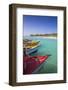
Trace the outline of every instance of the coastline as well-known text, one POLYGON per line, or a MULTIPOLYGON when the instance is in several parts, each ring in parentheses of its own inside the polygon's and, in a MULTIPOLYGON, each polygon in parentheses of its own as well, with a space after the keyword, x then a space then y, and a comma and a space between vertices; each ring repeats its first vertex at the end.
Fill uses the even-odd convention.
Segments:
MULTIPOLYGON (((37 38, 41 38, 39 37, 46 39, 57 39, 57 37, 54 37, 50 36, 52 37, 44 36, 36 36, 37 38)), ((34 36, 33 35, 33 37, 34 37, 34 36)))
POLYGON ((57 37, 43 37, 41 38, 50 39, 57 39, 57 37))

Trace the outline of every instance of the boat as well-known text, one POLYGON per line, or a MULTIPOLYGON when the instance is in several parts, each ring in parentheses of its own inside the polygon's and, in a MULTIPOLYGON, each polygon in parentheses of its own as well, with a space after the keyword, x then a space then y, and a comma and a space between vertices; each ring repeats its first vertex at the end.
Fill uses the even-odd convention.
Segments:
POLYGON ((26 50, 26 53, 29 54, 30 54, 38 50, 38 48, 40 45, 39 41, 40 43, 40 41, 27 40, 24 40, 24 50, 26 50))
POLYGON ((23 74, 32 74, 34 71, 35 70, 43 63, 45 62, 50 55, 47 55, 43 56, 24 56, 23 59, 23 74))
POLYGON ((26 51, 27 54, 30 54, 37 51, 39 46, 41 45, 38 45, 40 44, 36 45, 30 48, 27 48, 26 51))

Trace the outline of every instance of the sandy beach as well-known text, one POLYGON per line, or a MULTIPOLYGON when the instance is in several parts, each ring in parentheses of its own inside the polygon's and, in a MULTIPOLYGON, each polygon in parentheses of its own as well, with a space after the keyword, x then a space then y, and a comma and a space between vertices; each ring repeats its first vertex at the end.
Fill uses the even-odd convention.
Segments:
MULTIPOLYGON (((57 37, 48 37, 44 36, 46 37, 42 36, 36 36, 36 38, 40 38, 49 39, 57 39, 57 37)), ((34 37, 34 36, 33 35, 33 37, 34 37)))
POLYGON ((50 39, 57 39, 57 37, 43 37, 41 38, 50 39))

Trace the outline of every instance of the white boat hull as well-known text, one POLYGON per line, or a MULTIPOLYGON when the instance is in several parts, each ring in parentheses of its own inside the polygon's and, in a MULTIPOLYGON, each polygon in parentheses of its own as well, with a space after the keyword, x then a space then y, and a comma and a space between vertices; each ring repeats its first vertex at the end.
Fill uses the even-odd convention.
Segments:
POLYGON ((29 54, 30 54, 38 50, 38 47, 41 45, 38 45, 34 47, 26 50, 26 53, 29 54))

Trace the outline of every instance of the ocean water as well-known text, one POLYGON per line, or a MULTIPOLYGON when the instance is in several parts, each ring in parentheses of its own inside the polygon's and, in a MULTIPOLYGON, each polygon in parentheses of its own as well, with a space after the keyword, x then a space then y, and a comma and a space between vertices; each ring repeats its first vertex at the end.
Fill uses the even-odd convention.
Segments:
POLYGON ((33 37, 29 36, 27 37, 26 38, 26 39, 37 40, 35 41, 40 41, 40 46, 38 48, 37 52, 31 54, 32 56, 39 55, 51 55, 42 65, 39 69, 34 72, 34 74, 48 73, 57 73, 57 39, 46 39, 48 38, 44 39, 46 38, 31 36, 33 37))

